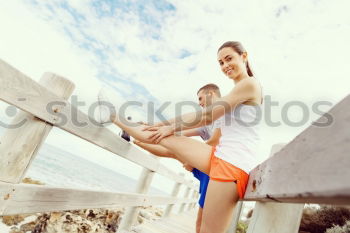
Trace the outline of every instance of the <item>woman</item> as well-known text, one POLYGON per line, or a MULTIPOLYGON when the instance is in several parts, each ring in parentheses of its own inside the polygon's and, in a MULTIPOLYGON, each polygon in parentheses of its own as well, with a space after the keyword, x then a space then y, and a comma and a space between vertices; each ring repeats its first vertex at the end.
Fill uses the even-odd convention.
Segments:
POLYGON ((247 183, 249 171, 255 167, 256 147, 259 139, 257 121, 259 117, 262 94, 260 85, 253 75, 248 62, 247 53, 239 42, 230 41, 225 43, 218 49, 217 58, 221 68, 225 75, 233 81, 235 85, 228 95, 222 97, 212 105, 198 112, 190 113, 166 122, 161 122, 153 126, 128 126, 118 114, 111 116, 112 121, 139 141, 150 143, 158 143, 174 152, 177 157, 210 176, 205 205, 202 218, 201 233, 218 233, 225 232, 231 219, 234 207, 239 198, 243 198, 247 183), (190 138, 182 136, 175 136, 175 132, 185 129, 196 128, 210 124, 225 115, 221 120, 221 136, 219 144, 214 147, 190 138))

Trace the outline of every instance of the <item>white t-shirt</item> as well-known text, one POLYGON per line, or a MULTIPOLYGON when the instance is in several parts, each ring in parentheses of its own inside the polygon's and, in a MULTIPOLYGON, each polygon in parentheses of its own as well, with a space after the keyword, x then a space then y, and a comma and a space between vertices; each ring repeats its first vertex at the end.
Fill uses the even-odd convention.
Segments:
POLYGON ((199 136, 204 140, 209 140, 211 136, 216 128, 220 128, 221 123, 220 119, 222 118, 219 118, 219 119, 213 122, 212 124, 201 127, 196 130, 199 132, 199 136))

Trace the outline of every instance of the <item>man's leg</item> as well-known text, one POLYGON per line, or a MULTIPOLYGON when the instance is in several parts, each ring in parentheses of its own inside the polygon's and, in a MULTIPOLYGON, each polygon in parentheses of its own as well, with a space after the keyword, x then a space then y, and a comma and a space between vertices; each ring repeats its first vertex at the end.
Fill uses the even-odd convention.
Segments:
POLYGON ((203 209, 200 207, 198 209, 196 224, 196 233, 200 233, 201 224, 202 220, 203 209))

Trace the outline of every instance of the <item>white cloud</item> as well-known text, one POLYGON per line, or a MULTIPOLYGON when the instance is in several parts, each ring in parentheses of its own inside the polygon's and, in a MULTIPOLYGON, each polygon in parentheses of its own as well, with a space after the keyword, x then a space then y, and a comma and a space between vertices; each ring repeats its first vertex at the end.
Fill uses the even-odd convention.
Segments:
MULTIPOLYGON (((138 11, 115 9, 113 13, 99 17, 95 9, 86 1, 76 0, 66 3, 85 19, 78 22, 68 12, 53 1, 42 3, 35 7, 30 6, 21 1, 4 1, 0 3, 1 12, 0 17, 1 36, 0 53, 2 58, 22 71, 37 80, 44 71, 51 71, 59 73, 73 81, 77 87, 75 94, 89 103, 93 102, 99 87, 103 85, 98 77, 103 72, 117 77, 114 86, 128 90, 136 83, 142 86, 160 103, 169 100, 174 103, 180 100, 195 100, 195 94, 198 88, 209 82, 218 83, 224 95, 233 87, 232 83, 222 74, 216 61, 216 49, 226 40, 241 40, 249 53, 250 60, 257 77, 263 85, 265 94, 280 102, 280 107, 274 108, 272 114, 276 120, 281 120, 281 109, 285 102, 293 100, 302 100, 309 106, 318 100, 338 101, 349 93, 349 73, 347 57, 350 53, 349 40, 350 17, 347 11, 350 3, 346 0, 339 0, 331 2, 325 0, 313 1, 287 1, 271 0, 265 3, 257 0, 247 2, 226 0, 218 2, 208 0, 196 1, 187 1, 175 0, 169 1, 175 6, 176 10, 168 14, 147 8, 148 15, 160 24, 159 28, 144 22, 138 11), (103 60, 96 54, 96 50, 101 52, 106 56, 103 60), (53 6, 54 14, 47 8, 46 3, 53 6), (187 50, 189 57, 179 58, 187 50), (65 30, 69 30, 74 40, 67 35, 65 30), (151 57, 160 60, 155 63, 151 57), (90 50, 82 45, 90 45, 90 50)), ((285 125, 277 129, 265 127, 263 134, 263 148, 261 154, 268 156, 271 145, 278 142, 290 140, 306 126, 294 128, 285 125)), ((135 93, 135 98, 147 100, 148 96, 136 87, 127 93, 135 93)), ((105 4, 100 11, 109 12, 109 6, 105 4)), ((313 113, 310 117, 310 122, 319 116, 313 113)), ((167 110, 168 114, 174 114, 174 107, 167 110)), ((122 99, 123 95, 119 93, 118 98, 122 99)))

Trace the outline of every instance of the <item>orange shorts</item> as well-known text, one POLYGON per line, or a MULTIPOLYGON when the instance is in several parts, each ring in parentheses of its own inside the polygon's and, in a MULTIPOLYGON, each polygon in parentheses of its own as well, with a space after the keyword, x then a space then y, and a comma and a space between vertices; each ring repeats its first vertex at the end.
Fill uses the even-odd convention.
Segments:
POLYGON ((239 197, 241 200, 244 196, 245 192, 249 177, 249 176, 246 172, 235 166, 219 158, 214 155, 215 150, 215 146, 213 146, 212 149, 210 161, 210 169, 209 176, 211 180, 213 180, 223 182, 235 182, 237 185, 237 189, 239 197))

